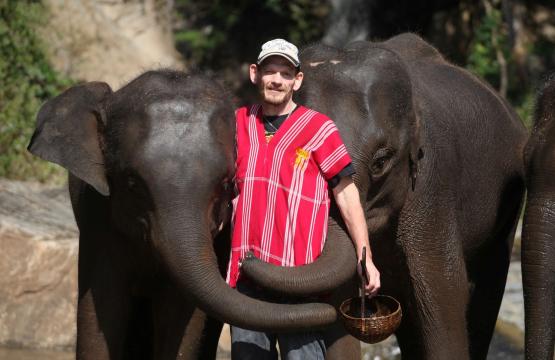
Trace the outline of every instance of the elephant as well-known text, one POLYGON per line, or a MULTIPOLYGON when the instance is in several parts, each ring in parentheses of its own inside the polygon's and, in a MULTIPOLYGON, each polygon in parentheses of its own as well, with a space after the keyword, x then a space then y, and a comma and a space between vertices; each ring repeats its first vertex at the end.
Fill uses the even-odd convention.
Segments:
MULTIPOLYGON (((404 33, 382 42, 353 42, 340 49, 315 43, 301 51, 301 62, 305 80, 295 99, 300 103, 325 114, 334 120, 352 158, 356 173, 354 177, 366 215, 374 261, 381 274, 382 292, 399 299, 403 310, 403 320, 395 333, 404 359, 486 359, 505 285, 518 216, 522 206, 524 187, 524 169, 523 150, 527 140, 527 132, 517 114, 498 93, 472 73, 448 62, 437 50, 415 34, 404 33)), ((329 277, 339 266, 331 251, 321 255, 314 263, 298 268, 280 268, 250 257, 243 261, 242 271, 260 285, 273 291, 300 294, 330 290, 337 286, 329 277)))
POLYGON ((525 153, 527 196, 523 225, 521 251, 524 301, 525 307, 525 353, 526 359, 553 359, 555 339, 555 263, 554 259, 555 249, 553 245, 555 238, 555 184, 554 180, 555 168, 555 73, 548 77, 539 92, 537 98, 533 129, 525 149, 525 153))
MULTIPOLYGON (((214 359, 222 322, 255 329, 280 329, 324 327, 337 319, 335 308, 327 303, 289 304, 274 304, 253 299, 237 292, 226 284, 223 277, 230 249, 229 235, 234 157, 235 128, 231 96, 214 80, 199 74, 187 74, 167 69, 146 72, 115 92, 104 82, 90 82, 74 86, 44 104, 37 115, 37 125, 28 147, 30 152, 46 160, 60 165, 69 171, 68 187, 79 234, 77 327, 77 359, 96 359, 150 358, 155 359, 214 359)), ((326 251, 333 251, 340 263, 344 258, 337 282, 341 282, 354 274, 354 249, 341 245, 350 240, 339 226, 329 232, 334 237, 326 251)))

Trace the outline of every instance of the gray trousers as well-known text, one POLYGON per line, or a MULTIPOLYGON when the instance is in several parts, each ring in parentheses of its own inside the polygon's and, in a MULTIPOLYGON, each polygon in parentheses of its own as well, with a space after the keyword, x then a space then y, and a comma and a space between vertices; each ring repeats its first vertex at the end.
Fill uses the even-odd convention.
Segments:
MULTIPOLYGON (((232 360, 274 360, 278 358, 278 352, 276 348, 276 342, 279 346, 279 351, 282 360, 325 360, 326 349, 322 333, 317 331, 297 333, 269 333, 243 329, 235 326, 231 326, 231 353, 232 360)), ((242 293, 251 297, 276 303, 291 303, 282 298, 271 297, 259 289, 240 281, 237 285, 237 290, 242 293)))

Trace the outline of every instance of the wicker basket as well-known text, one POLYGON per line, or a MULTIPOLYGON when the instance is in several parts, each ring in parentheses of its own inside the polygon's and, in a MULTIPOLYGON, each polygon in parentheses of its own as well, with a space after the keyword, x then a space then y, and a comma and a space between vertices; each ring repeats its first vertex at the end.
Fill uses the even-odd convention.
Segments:
POLYGON ((371 314, 366 317, 360 317, 360 309, 361 301, 360 297, 356 297, 345 300, 340 307, 341 318, 346 329, 351 335, 364 342, 373 344, 384 340, 394 333, 401 321, 402 313, 401 307, 398 301, 389 296, 383 295, 378 295, 370 299, 365 298, 365 306, 367 310, 370 310, 371 314))

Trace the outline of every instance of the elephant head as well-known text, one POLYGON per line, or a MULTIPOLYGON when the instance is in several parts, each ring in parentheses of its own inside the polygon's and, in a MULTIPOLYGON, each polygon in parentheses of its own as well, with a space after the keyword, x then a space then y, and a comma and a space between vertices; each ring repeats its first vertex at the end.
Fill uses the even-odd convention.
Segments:
POLYGON ((93 82, 73 87, 43 105, 37 117, 37 128, 28 147, 30 151, 44 159, 59 164, 105 197, 109 204, 110 224, 127 242, 148 243, 155 255, 182 292, 193 296, 201 309, 225 322, 251 329, 267 329, 312 328, 329 324, 337 319, 335 309, 327 304, 278 305, 251 299, 230 288, 222 278, 213 249, 213 238, 229 220, 230 183, 234 174, 234 124, 233 109, 224 90, 213 81, 201 76, 192 76, 169 70, 147 72, 114 93, 106 83, 93 82))
MULTIPOLYGON (((399 56, 383 44, 364 42, 355 42, 342 49, 317 44, 302 50, 301 59, 305 75, 303 86, 298 93, 296 101, 325 114, 335 121, 350 154, 356 171, 354 177, 367 218, 367 223, 371 242, 385 232, 395 232, 395 226, 400 212, 407 203, 416 187, 419 161, 423 156, 419 135, 419 118, 413 102, 411 81, 406 68, 399 56)), ((343 281, 345 277, 328 275, 342 271, 347 278, 355 262, 354 258, 343 255, 351 245, 344 231, 329 232, 326 244, 333 241, 334 251, 325 251, 314 263, 298 269, 280 268, 252 260, 243 262, 243 271, 261 285, 279 291, 306 294, 324 289, 328 290, 338 286, 337 278, 343 281), (325 273, 328 281, 319 281, 325 273)))
POLYGON ((525 150, 526 178, 528 192, 524 218, 522 237, 522 258, 523 286, 525 310, 525 343, 527 359, 553 359, 555 335, 555 191, 555 75, 551 75, 538 95, 534 126, 525 150))
POLYGON ((418 171, 418 162, 423 155, 419 141, 419 123, 413 102, 411 81, 405 66, 399 56, 381 44, 374 44, 366 42, 355 42, 340 50, 331 47, 317 46, 306 49, 302 55, 306 80, 304 89, 299 95, 299 101, 316 110, 324 113, 335 120, 352 158, 356 171, 354 178, 361 195, 361 200, 366 211, 369 233, 376 235, 387 229, 406 202, 407 196, 415 189, 418 171))

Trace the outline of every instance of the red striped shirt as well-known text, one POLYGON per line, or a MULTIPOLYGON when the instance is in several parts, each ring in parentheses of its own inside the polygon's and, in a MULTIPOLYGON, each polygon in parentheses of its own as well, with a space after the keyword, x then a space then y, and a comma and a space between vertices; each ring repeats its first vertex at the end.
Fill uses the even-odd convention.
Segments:
POLYGON ((280 266, 296 266, 311 263, 320 255, 325 241, 330 201, 327 182, 351 162, 350 158, 333 121, 324 115, 300 105, 281 126, 267 144, 265 137, 261 106, 242 107, 236 111, 237 142, 236 183, 238 195, 233 202, 233 230, 230 261, 226 281, 234 288, 239 275, 239 261, 250 251, 263 260, 280 266))

